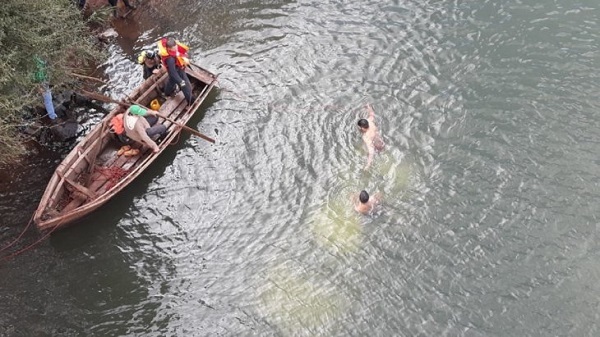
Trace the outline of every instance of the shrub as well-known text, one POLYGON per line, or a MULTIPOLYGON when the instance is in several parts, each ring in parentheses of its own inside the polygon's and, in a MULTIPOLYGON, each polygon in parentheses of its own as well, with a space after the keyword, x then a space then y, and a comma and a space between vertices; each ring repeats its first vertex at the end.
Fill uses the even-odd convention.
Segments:
POLYGON ((39 84, 34 77, 37 68, 36 57, 45 60, 48 66, 49 82, 51 86, 60 87, 73 80, 69 74, 71 69, 83 66, 95 59, 94 39, 74 1, 70 0, 3 0, 0 9, 0 163, 5 162, 23 153, 23 149, 17 130, 17 125, 21 124, 23 107, 29 105, 40 105, 42 100, 38 90, 39 84))

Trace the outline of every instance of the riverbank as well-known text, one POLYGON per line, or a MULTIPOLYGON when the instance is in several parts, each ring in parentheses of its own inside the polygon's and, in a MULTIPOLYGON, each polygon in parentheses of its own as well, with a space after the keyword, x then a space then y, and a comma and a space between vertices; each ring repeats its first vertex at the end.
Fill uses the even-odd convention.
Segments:
MULTIPOLYGON (((106 79, 104 60, 99 60, 82 68, 76 68, 77 64, 71 64, 70 72, 78 74, 72 80, 53 87, 53 103, 58 118, 52 121, 48 118, 44 107, 37 96, 32 97, 34 104, 21 110, 14 118, 18 115, 20 120, 14 130, 15 134, 11 139, 18 140, 20 148, 18 154, 5 157, 0 168, 0 210, 3 215, 3 225, 0 230, 0 243, 4 244, 17 236, 30 219, 52 173, 61 160, 96 123, 99 118, 107 112, 103 103, 93 101, 79 94, 81 87, 91 91, 100 91, 106 79), (87 76, 92 79, 85 79, 81 75, 87 76)), ((98 49, 109 49, 119 34, 117 30, 127 29, 127 22, 134 20, 132 14, 128 20, 121 18, 113 18, 111 14, 102 8, 99 1, 91 1, 92 7, 98 14, 107 17, 105 21, 96 19, 87 26, 87 33, 98 49)), ((30 231, 31 238, 38 236, 35 231, 30 231)), ((83 16, 93 14, 86 11, 83 16)), ((101 50, 97 55, 105 55, 101 50)))

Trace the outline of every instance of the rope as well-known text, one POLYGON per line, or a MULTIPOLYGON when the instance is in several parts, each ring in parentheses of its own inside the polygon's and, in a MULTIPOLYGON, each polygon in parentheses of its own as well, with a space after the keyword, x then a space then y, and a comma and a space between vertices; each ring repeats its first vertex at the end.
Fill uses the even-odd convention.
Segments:
POLYGON ((13 241, 7 245, 1 248, 0 251, 1 252, 7 249, 13 245, 17 242, 18 242, 28 229, 29 227, 33 222, 33 217, 35 216, 32 216, 30 220, 26 226, 17 238, 13 241))
POLYGON ((176 139, 175 139, 168 144, 169 146, 173 146, 177 144, 179 142, 181 134, 181 133, 180 131, 177 135, 176 139))
POLYGON ((26 247, 10 255, 6 256, 0 258, 0 260, 4 260, 7 261, 13 258, 38 245, 39 244, 52 234, 56 229, 60 227, 61 223, 58 223, 49 231, 42 237, 33 243, 26 247))
POLYGON ((129 173, 129 171, 117 166, 113 166, 109 167, 99 167, 98 166, 97 171, 101 174, 108 178, 109 183, 107 186, 107 190, 112 188, 118 181, 129 173))

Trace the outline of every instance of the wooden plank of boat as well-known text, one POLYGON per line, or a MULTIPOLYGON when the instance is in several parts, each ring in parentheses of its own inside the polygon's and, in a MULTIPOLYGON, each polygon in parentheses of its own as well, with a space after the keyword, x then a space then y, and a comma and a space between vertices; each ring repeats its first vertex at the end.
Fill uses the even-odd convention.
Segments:
MULTIPOLYGON (((59 164, 49 182, 34 215, 34 221, 40 230, 51 230, 71 224, 99 208, 138 177, 181 132, 181 127, 168 121, 161 121, 167 128, 167 135, 159 144, 159 152, 155 153, 139 144, 131 145, 140 150, 138 155, 129 157, 117 155, 121 145, 109 131, 108 124, 111 118, 126 108, 117 105, 59 164)), ((183 125, 187 123, 217 83, 217 76, 203 68, 193 64, 185 70, 190 78, 194 95, 197 99, 189 107, 181 92, 165 100, 160 107, 160 113, 183 125)), ((130 102, 146 106, 154 99, 164 100, 160 94, 169 77, 163 69, 159 74, 152 76, 126 96, 130 102)))

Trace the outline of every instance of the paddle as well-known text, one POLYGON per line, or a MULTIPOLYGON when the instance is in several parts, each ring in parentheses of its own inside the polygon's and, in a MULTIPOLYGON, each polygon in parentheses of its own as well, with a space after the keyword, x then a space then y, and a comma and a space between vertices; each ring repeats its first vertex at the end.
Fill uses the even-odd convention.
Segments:
MULTIPOLYGON (((113 103, 129 107, 133 104, 120 101, 116 100, 102 94, 91 92, 85 90, 81 90, 84 95, 94 99, 108 103, 113 103)), ((157 115, 160 117, 188 131, 195 135, 212 143, 215 143, 215 140, 183 124, 162 115, 157 115)), ((139 104, 136 104, 146 109, 151 110, 151 109, 139 104)))
POLYGON ((215 144, 215 140, 199 132, 198 131, 178 122, 175 121, 167 117, 161 115, 157 115, 160 117, 190 132, 195 135, 208 141, 215 144))

